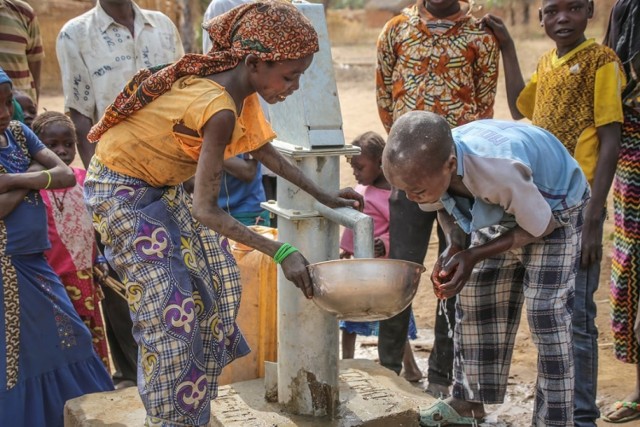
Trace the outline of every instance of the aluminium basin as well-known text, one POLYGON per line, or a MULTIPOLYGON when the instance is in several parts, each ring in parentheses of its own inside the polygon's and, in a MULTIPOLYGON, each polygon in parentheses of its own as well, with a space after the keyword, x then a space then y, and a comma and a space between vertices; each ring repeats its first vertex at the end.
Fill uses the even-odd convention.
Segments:
POLYGON ((313 284, 314 295, 313 300, 318 307, 333 314, 340 320, 359 321, 371 321, 387 319, 396 315, 405 309, 411 302, 416 293, 420 280, 421 275, 425 270, 424 266, 408 261, 376 258, 372 259, 356 259, 334 260, 312 264, 308 266, 313 284))

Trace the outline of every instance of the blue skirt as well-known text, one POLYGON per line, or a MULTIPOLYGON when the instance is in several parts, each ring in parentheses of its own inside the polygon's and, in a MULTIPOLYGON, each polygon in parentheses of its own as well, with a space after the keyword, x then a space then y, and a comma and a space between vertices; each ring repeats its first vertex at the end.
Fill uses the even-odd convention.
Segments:
MULTIPOLYGON (((340 321, 339 325, 340 329, 345 331, 348 333, 354 333, 361 336, 377 336, 379 331, 379 322, 375 321, 369 322, 340 321)), ((417 329, 413 312, 411 310, 408 334, 407 335, 408 339, 414 340, 417 339, 417 329)))
POLYGON ((94 351, 90 333, 75 311, 62 284, 41 253, 28 255, 0 256, 0 291, 4 301, 0 306, 0 408, 0 426, 40 426, 55 427, 63 425, 63 408, 67 400, 89 393, 113 390, 110 374, 94 351))

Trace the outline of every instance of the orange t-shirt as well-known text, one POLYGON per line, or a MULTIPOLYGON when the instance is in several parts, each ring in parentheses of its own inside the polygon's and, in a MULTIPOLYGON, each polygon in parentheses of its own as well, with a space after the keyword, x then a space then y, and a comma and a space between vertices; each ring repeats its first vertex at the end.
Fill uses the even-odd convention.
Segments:
POLYGON ((211 117, 221 110, 232 110, 237 118, 231 140, 225 151, 224 159, 255 150, 275 138, 275 134, 263 114, 257 95, 252 95, 245 99, 240 116, 237 115, 235 102, 222 86, 209 79, 191 75, 178 79, 169 91, 106 132, 101 138, 96 149, 96 156, 99 161, 114 171, 143 180, 156 187, 176 185, 192 177, 195 173, 202 145, 202 128, 211 117), (198 132, 198 137, 178 133, 173 130, 175 124, 181 124, 198 132))

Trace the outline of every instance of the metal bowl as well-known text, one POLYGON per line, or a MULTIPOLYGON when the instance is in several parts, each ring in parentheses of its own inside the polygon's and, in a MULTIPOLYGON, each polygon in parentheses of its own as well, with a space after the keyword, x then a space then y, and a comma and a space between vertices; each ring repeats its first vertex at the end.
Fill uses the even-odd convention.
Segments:
POLYGON ((340 320, 359 321, 371 321, 388 319, 404 310, 411 302, 417 290, 421 275, 425 270, 423 265, 407 261, 376 258, 378 259, 358 259, 336 260, 312 264, 308 266, 312 280, 314 293, 313 301, 318 307, 333 314, 340 320))

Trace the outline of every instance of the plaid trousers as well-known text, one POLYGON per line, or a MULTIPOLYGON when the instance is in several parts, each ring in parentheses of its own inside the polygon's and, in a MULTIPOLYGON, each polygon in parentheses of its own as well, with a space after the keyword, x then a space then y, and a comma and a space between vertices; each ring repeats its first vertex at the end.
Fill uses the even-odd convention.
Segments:
MULTIPOLYGON (((456 311, 456 322, 454 338, 454 397, 468 401, 492 404, 504 402, 514 343, 521 316, 522 305, 526 303, 528 321, 532 339, 538 350, 538 370, 532 426, 573 426, 574 368, 572 341, 572 312, 576 272, 579 265, 584 203, 566 210, 554 212, 554 216, 561 226, 539 241, 482 261, 475 266, 468 282, 459 295, 456 311)), ((474 232, 472 236, 472 246, 480 245, 494 239, 506 231, 505 227, 498 225, 474 232)))

